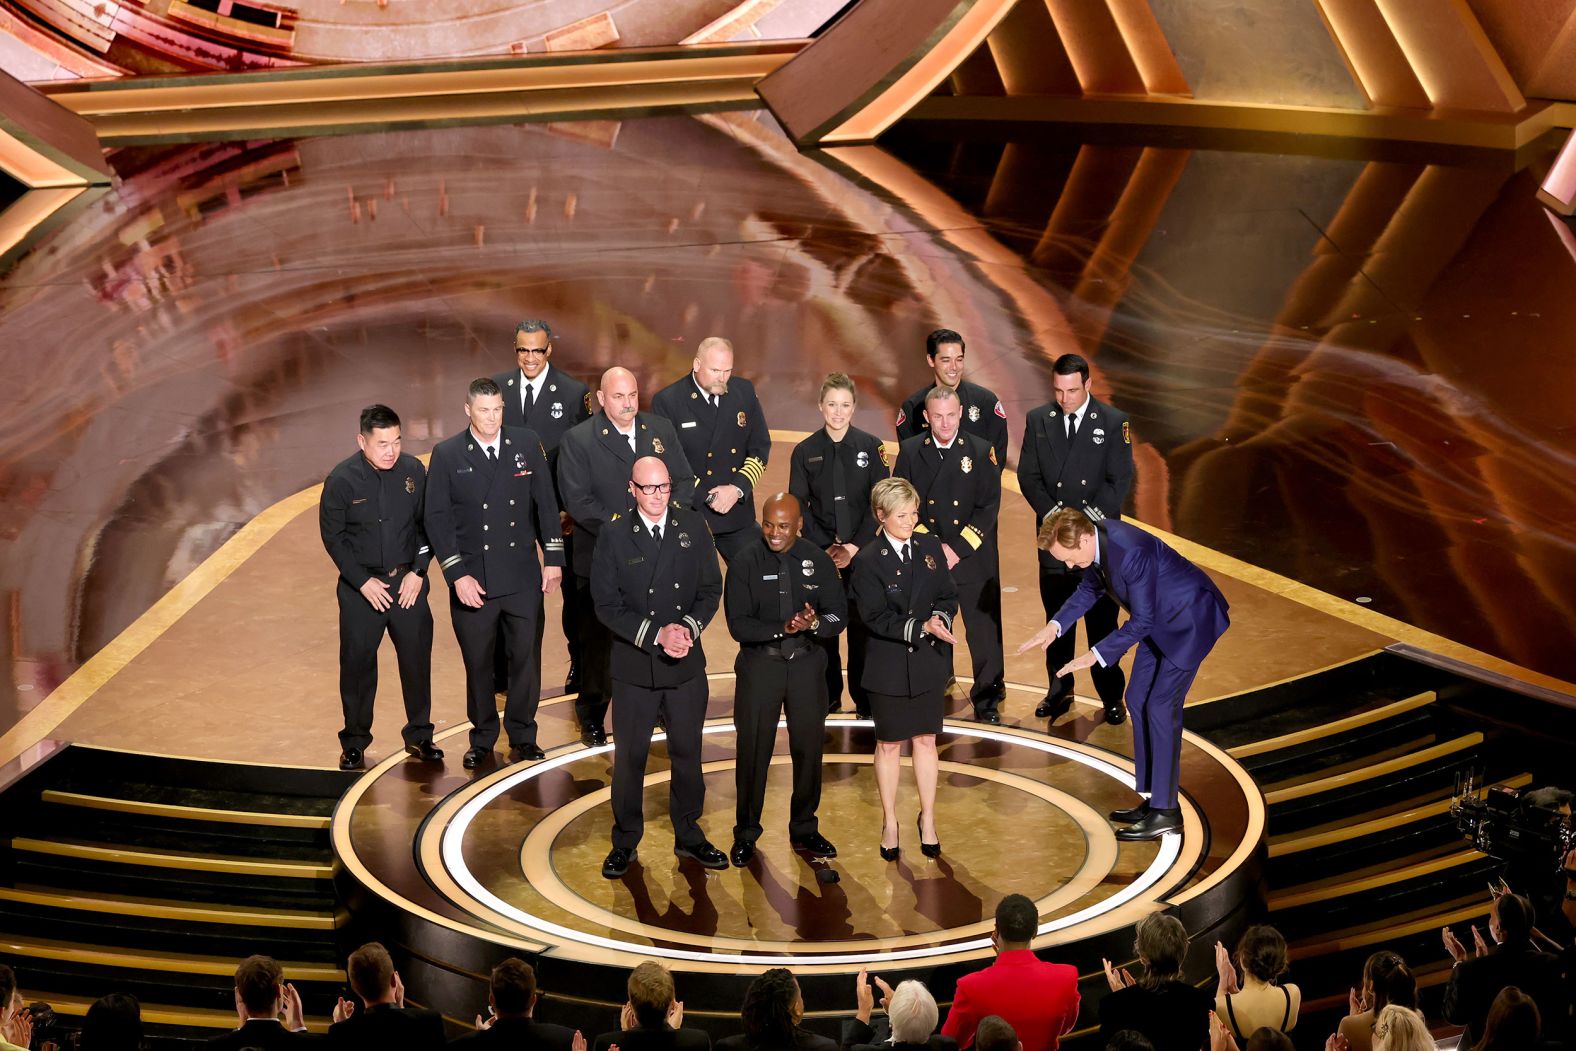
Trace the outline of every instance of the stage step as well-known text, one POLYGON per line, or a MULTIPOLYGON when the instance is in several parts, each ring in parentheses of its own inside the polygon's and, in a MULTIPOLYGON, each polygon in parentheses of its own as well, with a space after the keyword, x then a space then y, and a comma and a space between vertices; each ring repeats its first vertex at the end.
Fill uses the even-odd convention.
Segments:
POLYGON ((1287 782, 1263 785, 1271 829, 1275 833, 1304 828, 1344 815, 1355 815, 1396 798, 1414 796, 1428 791, 1449 792, 1457 773, 1479 761, 1484 734, 1474 731, 1437 743, 1411 748, 1376 761, 1352 761, 1335 772, 1287 782))

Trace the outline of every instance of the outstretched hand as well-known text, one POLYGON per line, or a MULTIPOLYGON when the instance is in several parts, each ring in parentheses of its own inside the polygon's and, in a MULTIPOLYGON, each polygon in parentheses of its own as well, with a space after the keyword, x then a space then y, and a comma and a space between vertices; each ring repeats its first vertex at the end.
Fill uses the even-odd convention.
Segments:
POLYGON ((1032 637, 1019 646, 1016 652, 1020 655, 1036 647, 1045 650, 1059 636, 1059 626, 1054 622, 1050 622, 1032 637))
POLYGON ((1071 675, 1078 671, 1093 667, 1097 662, 1095 651, 1091 649, 1063 666, 1056 674, 1058 677, 1071 675))

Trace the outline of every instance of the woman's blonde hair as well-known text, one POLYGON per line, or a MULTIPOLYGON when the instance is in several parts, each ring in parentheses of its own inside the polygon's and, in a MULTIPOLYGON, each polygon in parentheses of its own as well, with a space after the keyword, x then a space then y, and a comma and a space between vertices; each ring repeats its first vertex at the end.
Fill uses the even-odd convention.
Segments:
POLYGON ((1435 1044, 1421 1014, 1412 1009, 1395 1004, 1389 1004, 1381 1011, 1375 1021, 1373 1047, 1375 1051, 1433 1051, 1435 1044))
POLYGON ((883 518, 891 515, 909 505, 919 506, 919 494, 911 482, 904 478, 890 477, 877 481, 871 491, 871 508, 873 513, 883 518))

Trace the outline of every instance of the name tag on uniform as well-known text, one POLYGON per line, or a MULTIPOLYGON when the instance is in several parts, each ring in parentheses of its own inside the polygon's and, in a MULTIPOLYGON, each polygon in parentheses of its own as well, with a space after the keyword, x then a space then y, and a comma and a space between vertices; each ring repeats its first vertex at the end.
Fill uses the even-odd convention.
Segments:
POLYGON ((808 464, 813 464, 823 462, 824 458, 823 456, 816 456, 808 459, 808 464))
POLYGON ((351 505, 357 505, 362 504, 367 502, 368 498, 356 498, 351 501, 351 505))
POLYGON ((779 576, 776 574, 772 574, 768 575, 763 575, 762 580, 765 581, 775 581, 779 579, 779 576))
POLYGON ((528 470, 518 471, 514 473, 514 477, 525 477, 531 475, 532 472, 528 470))
POLYGON ((474 468, 470 466, 463 466, 456 469, 456 473, 474 473, 474 468))
POLYGON ((641 564, 646 560, 642 555, 626 560, 626 566, 632 566, 641 564))
POLYGON ((687 421, 680 424, 681 429, 693 428, 698 425, 698 421, 687 421))

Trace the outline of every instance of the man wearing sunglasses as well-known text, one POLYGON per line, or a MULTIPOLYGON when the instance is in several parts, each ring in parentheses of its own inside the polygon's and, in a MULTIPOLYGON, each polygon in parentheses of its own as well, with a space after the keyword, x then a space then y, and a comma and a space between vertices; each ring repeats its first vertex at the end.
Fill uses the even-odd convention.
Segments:
POLYGON ((715 547, 705 521, 695 512, 673 506, 669 467, 657 456, 644 456, 634 463, 627 491, 634 504, 610 519, 597 538, 591 576, 591 594, 597 616, 612 634, 611 677, 615 685, 612 848, 601 871, 605 878, 618 879, 626 873, 643 833, 644 778, 653 730, 660 715, 665 721, 670 767, 670 810, 674 831, 674 854, 717 870, 728 866, 728 858, 707 840, 698 822, 705 797, 700 748, 709 692, 701 632, 717 611, 723 588, 715 547))

